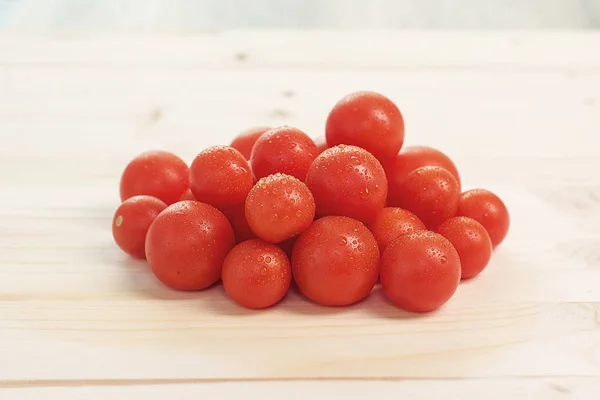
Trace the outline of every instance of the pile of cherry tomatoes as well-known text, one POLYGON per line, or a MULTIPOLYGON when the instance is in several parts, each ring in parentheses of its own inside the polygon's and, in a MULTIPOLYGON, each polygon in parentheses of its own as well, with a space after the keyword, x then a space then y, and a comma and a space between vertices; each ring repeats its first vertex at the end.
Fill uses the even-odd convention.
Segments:
POLYGON ((327 120, 325 137, 315 141, 302 131, 293 127, 257 128, 242 133, 228 146, 214 146, 201 151, 189 166, 176 155, 163 151, 146 152, 133 159, 124 170, 120 184, 121 203, 114 215, 112 229, 114 238, 119 247, 132 256, 146 259, 156 277, 171 288, 188 291, 205 289, 221 280, 227 295, 240 305, 250 308, 264 308, 276 304, 285 296, 293 281, 308 299, 326 306, 346 306, 366 299, 379 279, 385 296, 400 308, 415 312, 427 312, 439 308, 453 296, 461 280, 477 276, 490 261, 493 249, 503 241, 509 229, 509 213, 501 199, 491 192, 481 189, 462 191, 459 173, 454 163, 444 153, 429 147, 402 147, 404 140, 404 119, 398 107, 383 95, 372 92, 355 92, 341 99, 332 109, 327 120))

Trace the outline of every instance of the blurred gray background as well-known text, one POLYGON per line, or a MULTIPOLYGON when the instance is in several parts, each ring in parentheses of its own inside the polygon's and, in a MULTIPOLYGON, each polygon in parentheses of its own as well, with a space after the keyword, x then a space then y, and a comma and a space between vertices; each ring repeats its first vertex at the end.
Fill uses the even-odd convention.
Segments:
POLYGON ((371 28, 394 29, 596 29, 600 27, 600 0, 363 0, 359 1, 353 0, 0 0, 0 30, 5 31, 28 32, 60 31, 97 32, 194 32, 208 30, 270 28, 287 28, 362 29, 371 28))

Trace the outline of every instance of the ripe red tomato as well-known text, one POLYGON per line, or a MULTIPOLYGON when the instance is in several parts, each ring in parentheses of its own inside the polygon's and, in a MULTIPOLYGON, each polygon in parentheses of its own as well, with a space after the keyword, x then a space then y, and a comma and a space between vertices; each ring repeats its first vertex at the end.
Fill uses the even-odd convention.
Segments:
POLYGON ((120 186, 120 197, 122 201, 137 195, 147 195, 155 197, 163 201, 168 205, 178 201, 182 195, 189 186, 189 169, 186 163, 174 154, 164 151, 150 151, 141 154, 134 158, 126 167, 121 177, 120 186))
POLYGON ((386 249, 381 259, 380 270, 380 280, 384 294, 400 308, 413 312, 428 312, 439 308, 451 298, 457 289, 461 276, 461 266, 459 256, 456 250, 449 241, 440 235, 429 231, 420 231, 414 233, 400 236, 393 241, 386 249))
POLYGON ((144 195, 127 198, 117 209, 112 220, 112 231, 113 237, 117 245, 126 253, 134 257, 145 259, 145 240, 148 229, 154 220, 167 206, 164 202, 156 198, 144 195))
POLYGON ((319 155, 329 147, 324 136, 321 136, 314 140, 316 147, 317 151, 316 154, 319 155))
POLYGON ((245 211, 247 222, 254 233, 261 239, 274 243, 278 243, 300 234, 310 225, 314 218, 315 212, 315 205, 313 196, 305 184, 292 176, 278 173, 260 179, 247 196, 245 207, 245 211))
POLYGON ((254 239, 240 243, 233 248, 224 260, 222 272, 222 280, 225 291, 235 302, 245 307, 255 309, 265 308, 273 305, 280 301, 288 291, 291 281, 291 266, 287 256, 278 246, 259 239, 254 239))
POLYGON ((473 218, 484 226, 488 233, 495 249, 505 238, 508 232, 510 223, 510 219, 508 211, 504 203, 498 196, 491 192, 483 189, 474 189, 462 193, 458 206, 457 215, 473 218))
POLYGON ((251 229, 247 221, 245 214, 245 205, 234 207, 234 208, 223 210, 223 212, 226 216, 230 222, 235 234, 236 244, 250 239, 258 238, 251 229))
POLYGON ((366 223, 372 220, 385 205, 387 194, 387 181, 384 170, 376 158, 363 149, 353 146, 341 145, 328 149, 316 158, 307 174, 306 182, 315 199, 318 216, 335 215, 341 215, 350 217, 366 223))
POLYGON ((213 146, 204 150, 197 155, 190 168, 190 188, 196 200, 209 204, 221 210, 229 208, 243 204, 253 184, 253 179, 249 164, 242 154, 233 148, 226 146, 213 146))
POLYGON ((326 125, 326 136, 328 145, 333 146, 341 144, 354 145, 365 149, 381 161, 391 159, 399 152, 404 140, 404 122, 402 114, 396 105, 388 98, 378 93, 364 91, 353 93, 342 98, 333 108, 328 117, 326 125))
POLYGON ((371 232, 359 221, 344 216, 328 216, 316 220, 297 240, 293 248, 292 261, 293 276, 298 287, 305 296, 319 304, 334 306, 341 306, 353 304, 367 297, 374 286, 378 276, 378 267, 380 255, 376 241, 371 232))
POLYGON ((278 244, 279 247, 284 251, 287 256, 291 259, 293 248, 298 236, 296 236, 279 243, 278 244))
POLYGON ((460 259, 461 267, 461 278, 466 279, 471 278, 479 274, 488 264, 491 258, 492 252, 492 244, 489 235, 483 226, 475 220, 467 217, 454 217, 444 222, 437 228, 437 232, 450 241, 457 251, 460 259))
POLYGON ((380 252, 382 255, 388 245, 399 236, 421 230, 426 230, 426 227, 420 219, 410 211, 394 207, 388 207, 381 210, 374 219, 368 226, 378 243, 380 252))
POLYGON ((215 283, 220 278, 223 261, 235 243, 234 233, 225 215, 212 206, 196 201, 181 201, 170 206, 160 213, 149 228, 146 239, 145 248, 148 262, 155 276, 166 285, 178 290, 198 290, 206 288, 215 283))
POLYGON ((242 132, 231 142, 230 147, 237 149, 248 161, 251 155, 252 149, 256 141, 262 134, 271 129, 270 127, 255 127, 249 129, 242 132))
POLYGON ((188 200, 196 200, 191 191, 192 190, 188 188, 185 192, 183 192, 179 200, 179 201, 188 200))
POLYGON ((406 195, 404 187, 408 174, 420 167, 425 166, 436 166, 441 167, 449 171, 456 179, 460 186, 460 177, 457 168, 451 159, 446 155, 440 151, 430 147, 420 146, 409 146, 403 148, 397 156, 390 162, 384 165, 388 180, 388 200, 390 205, 398 205, 406 195))
POLYGON ((293 176, 303 181, 310 166, 317 155, 316 146, 312 139, 299 129, 283 126, 269 131, 262 135, 256 142, 251 155, 251 164, 253 172, 258 179, 278 172, 293 176))
POLYGON ((409 174, 404 186, 404 191, 405 195, 399 202, 398 206, 412 212, 419 217, 426 226, 431 229, 436 227, 447 219, 456 215, 460 193, 460 188, 458 183, 452 174, 443 168, 432 166, 424 166, 416 169, 409 174))

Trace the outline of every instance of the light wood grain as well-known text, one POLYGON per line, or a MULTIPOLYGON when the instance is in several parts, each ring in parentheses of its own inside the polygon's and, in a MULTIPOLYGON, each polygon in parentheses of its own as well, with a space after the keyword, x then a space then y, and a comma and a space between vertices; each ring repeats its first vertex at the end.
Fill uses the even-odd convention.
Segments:
POLYGON ((290 392, 305 396, 338 388, 350 398, 365 398, 360 393, 392 393, 426 399, 438 391, 459 398, 597 398, 600 375, 600 156, 597 137, 600 129, 600 52, 600 34, 507 34, 497 35, 394 34, 234 33, 172 38, 0 38, 0 284, 0 398, 30 399, 43 392, 60 398, 135 397, 162 398, 167 394, 213 396, 219 390, 232 396, 252 390, 274 398, 290 392), (483 275, 462 285, 453 300, 438 312, 421 316, 407 315, 386 302, 377 288, 367 301, 345 310, 313 306, 293 291, 279 307, 259 312, 242 310, 227 299, 219 286, 200 293, 179 293, 163 287, 151 276, 144 263, 127 259, 111 241, 110 220, 118 201, 118 178, 127 160, 148 148, 167 148, 190 160, 206 145, 229 142, 236 133, 254 124, 295 125, 314 136, 321 135, 328 110, 342 94, 359 89, 379 90, 397 101, 407 120, 407 144, 429 144, 445 150, 457 162, 466 188, 487 187, 504 197, 513 218, 510 234, 483 275))

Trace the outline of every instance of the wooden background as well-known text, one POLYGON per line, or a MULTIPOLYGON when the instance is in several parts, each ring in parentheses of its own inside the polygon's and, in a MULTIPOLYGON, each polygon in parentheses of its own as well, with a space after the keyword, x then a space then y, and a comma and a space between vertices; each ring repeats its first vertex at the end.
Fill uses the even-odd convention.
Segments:
POLYGON ((178 36, 80 37, 0 37, 0 400, 61 399, 240 397, 253 393, 269 398, 318 396, 322 398, 362 399, 380 395, 388 397, 475 399, 598 399, 600 395, 600 57, 600 34, 560 32, 472 34, 452 33, 314 33, 268 31, 178 36), (204 146, 228 142, 242 129, 259 124, 298 126, 314 137, 322 134, 327 111, 343 94, 360 89, 379 90, 397 102, 406 119, 407 143, 433 145, 447 152, 460 168, 465 188, 486 187, 502 195, 511 212, 512 230, 483 275, 460 286, 456 296, 439 312, 414 317, 386 303, 377 288, 367 301, 347 309, 320 308, 291 293, 280 306, 260 312, 245 311, 227 300, 219 286, 200 293, 180 293, 165 288, 152 277, 144 263, 130 260, 113 245, 110 228, 112 214, 118 203, 118 180, 125 163, 142 150, 164 148, 181 154, 189 162, 204 146))

